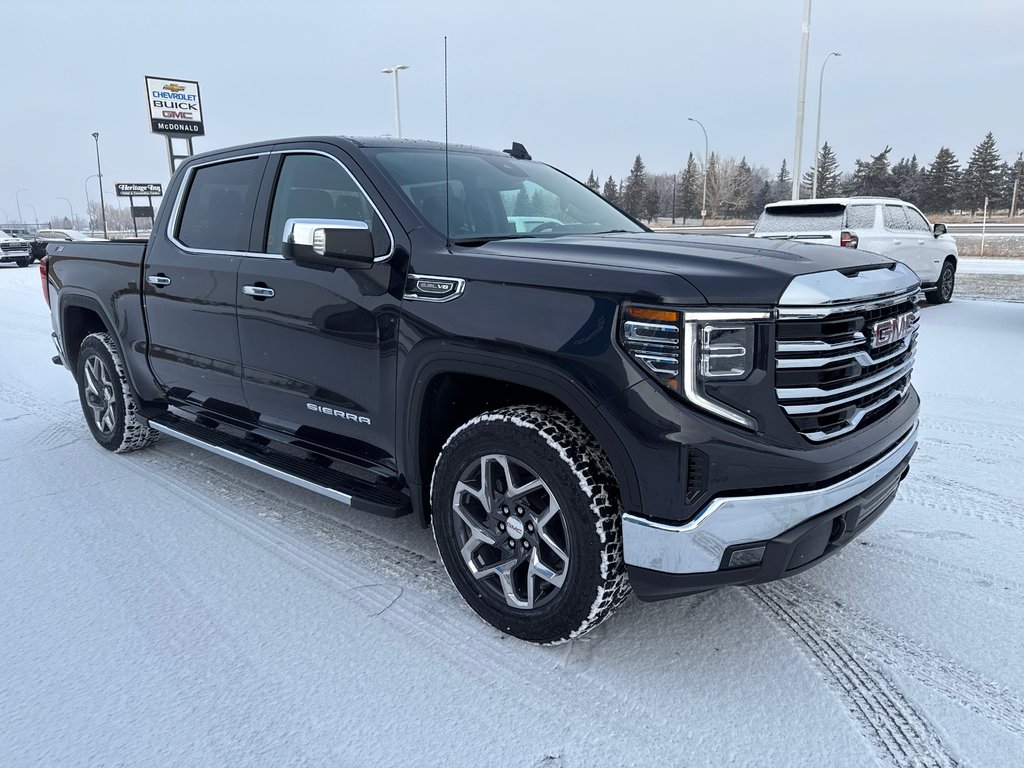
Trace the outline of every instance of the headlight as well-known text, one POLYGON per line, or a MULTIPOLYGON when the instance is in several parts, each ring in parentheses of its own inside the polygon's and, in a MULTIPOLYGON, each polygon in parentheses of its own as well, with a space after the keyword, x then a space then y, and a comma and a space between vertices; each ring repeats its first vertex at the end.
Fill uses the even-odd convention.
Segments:
POLYGON ((742 311, 687 311, 645 307, 627 306, 622 314, 620 336, 623 346, 633 359, 667 388, 683 396, 694 405, 719 417, 753 430, 757 429, 757 421, 751 416, 711 396, 705 387, 741 383, 751 375, 756 365, 757 324, 770 319, 772 314, 766 310, 742 311))

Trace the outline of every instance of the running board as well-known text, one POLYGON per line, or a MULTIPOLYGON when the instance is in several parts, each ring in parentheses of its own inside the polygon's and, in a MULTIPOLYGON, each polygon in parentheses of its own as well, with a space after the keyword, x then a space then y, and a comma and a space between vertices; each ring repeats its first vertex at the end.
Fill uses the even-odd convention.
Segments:
POLYGON ((399 491, 381 487, 326 467, 317 466, 269 448, 249 443, 245 440, 170 414, 148 420, 152 429, 269 475, 322 495, 365 512, 391 517, 398 517, 411 512, 409 498, 399 491))

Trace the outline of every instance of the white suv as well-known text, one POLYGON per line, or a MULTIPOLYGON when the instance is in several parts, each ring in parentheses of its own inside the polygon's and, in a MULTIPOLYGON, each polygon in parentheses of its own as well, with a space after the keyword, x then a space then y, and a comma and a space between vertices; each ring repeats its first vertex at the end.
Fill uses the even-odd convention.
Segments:
POLYGON ((915 206, 895 198, 850 197, 809 200, 783 201, 767 205, 753 228, 752 237, 808 240, 871 251, 904 263, 913 270, 921 281, 928 302, 936 304, 948 302, 953 294, 958 255, 955 239, 947 234, 945 225, 940 223, 933 226, 915 206))

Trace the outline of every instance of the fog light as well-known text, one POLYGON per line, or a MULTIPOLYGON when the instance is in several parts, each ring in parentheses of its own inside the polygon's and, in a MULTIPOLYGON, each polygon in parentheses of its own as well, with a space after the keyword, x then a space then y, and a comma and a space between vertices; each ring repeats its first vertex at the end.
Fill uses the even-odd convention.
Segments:
POLYGON ((759 546, 744 548, 733 551, 730 556, 727 567, 730 568, 736 568, 750 566, 759 564, 763 557, 765 550, 764 544, 759 546))

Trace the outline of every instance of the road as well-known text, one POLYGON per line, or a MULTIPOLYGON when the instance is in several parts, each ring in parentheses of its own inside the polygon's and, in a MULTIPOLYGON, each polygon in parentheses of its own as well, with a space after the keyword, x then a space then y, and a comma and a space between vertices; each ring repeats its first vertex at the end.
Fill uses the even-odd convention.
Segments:
POLYGON ((35 269, 0 268, 0 649, 0 766, 78 765, 418 766, 474 765, 558 768, 574 766, 895 766, 1014 765, 1024 753, 1024 665, 1019 663, 1024 610, 1024 474, 1024 362, 1006 351, 1022 348, 1024 305, 963 301, 923 310, 919 363, 913 376, 924 402, 920 447, 907 480, 890 510, 842 554, 789 581, 645 605, 634 600, 587 638, 550 650, 512 641, 475 618, 447 581, 430 536, 409 517, 395 521, 368 516, 171 439, 122 457, 98 448, 83 422, 72 377, 50 362, 49 320, 35 269))
MULTIPOLYGON (((745 225, 731 226, 714 226, 658 227, 659 231, 676 232, 694 234, 747 235, 751 230, 753 223, 745 225)), ((986 233, 994 235, 1019 234, 1024 234, 1024 222, 1018 223, 996 223, 988 224, 985 229, 986 233)), ((947 228, 950 234, 982 234, 982 224, 948 224, 947 228)))

